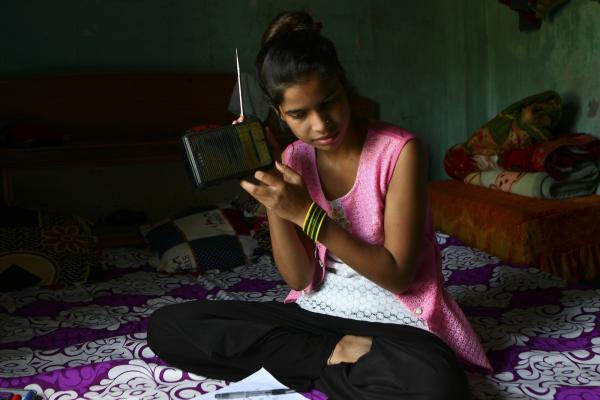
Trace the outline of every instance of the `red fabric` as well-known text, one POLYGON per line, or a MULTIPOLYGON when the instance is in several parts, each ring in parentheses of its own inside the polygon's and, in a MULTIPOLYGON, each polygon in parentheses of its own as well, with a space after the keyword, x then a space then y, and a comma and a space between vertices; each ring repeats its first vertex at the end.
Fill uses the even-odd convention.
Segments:
POLYGON ((518 12, 519 16, 524 19, 534 24, 539 24, 540 20, 537 16, 535 11, 535 7, 537 0, 530 0, 529 2, 530 4, 527 10, 521 8, 517 8, 513 7, 513 3, 512 0, 498 0, 503 4, 518 12))
POLYGON ((216 124, 198 124, 200 125, 196 125, 188 129, 187 132, 200 132, 211 129, 217 128, 220 126, 216 124))
MULTIPOLYGON (((525 172, 545 172, 554 179, 559 180, 564 179, 573 169, 575 164, 584 161, 600 160, 600 139, 588 134, 579 134, 571 133, 559 136, 555 139, 540 143, 524 148, 514 148, 508 150, 499 156, 498 165, 502 170, 525 172)), ((444 169, 451 178, 462 181, 469 173, 479 171, 471 153, 469 153, 463 144, 457 144, 450 148, 446 153, 444 160, 444 169)))
POLYGON ((470 173, 478 170, 472 159, 471 155, 468 153, 463 144, 456 144, 446 152, 444 160, 444 168, 447 174, 454 179, 461 180, 461 181, 470 173))
POLYGON ((574 164, 583 161, 597 160, 600 159, 600 140, 593 136, 588 134, 569 134, 557 137, 557 139, 539 144, 532 153, 532 170, 537 171, 545 171, 553 178, 559 180, 564 178, 573 168, 574 164))
POLYGON ((536 147, 537 146, 532 146, 522 149, 512 149, 503 154, 499 160, 499 164, 503 169, 513 171, 533 171, 532 160, 532 156, 536 147))
POLYGON ((477 129, 465 142, 453 146, 446 154, 444 165, 447 174, 457 180, 463 180, 469 173, 479 171, 478 168, 493 169, 502 169, 498 162, 508 152, 518 149, 522 151, 509 154, 505 161, 519 170, 526 170, 530 164, 527 154, 531 147, 538 143, 546 142, 554 137, 552 129, 560 120, 561 110, 561 100, 559 94, 553 91, 545 91, 527 97, 516 102, 503 109, 498 115, 477 129))
POLYGON ((220 208, 220 210, 227 219, 232 226, 237 236, 238 235, 250 235, 250 230, 248 225, 239 211, 232 208, 220 208))

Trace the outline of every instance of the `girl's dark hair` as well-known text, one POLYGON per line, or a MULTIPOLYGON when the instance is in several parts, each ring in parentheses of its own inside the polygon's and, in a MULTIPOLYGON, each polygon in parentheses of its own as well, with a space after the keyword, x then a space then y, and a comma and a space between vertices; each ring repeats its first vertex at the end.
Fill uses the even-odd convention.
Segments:
POLYGON ((322 77, 330 78, 337 77, 344 88, 350 93, 350 89, 345 72, 338 59, 335 47, 331 41, 320 34, 321 25, 314 22, 311 16, 304 12, 283 12, 275 17, 263 35, 261 43, 262 47, 257 57, 256 64, 259 82, 268 100, 273 107, 277 108, 283 100, 283 90, 291 86, 303 82, 309 74, 317 73, 322 77))

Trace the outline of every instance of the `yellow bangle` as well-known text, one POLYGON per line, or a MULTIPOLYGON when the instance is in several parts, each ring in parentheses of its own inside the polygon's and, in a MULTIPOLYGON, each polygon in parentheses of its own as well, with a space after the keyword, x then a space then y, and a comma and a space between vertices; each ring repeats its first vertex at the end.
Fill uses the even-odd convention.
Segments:
POLYGON ((306 230, 307 222, 309 218, 309 214, 310 215, 313 208, 313 207, 317 204, 313 201, 309 207, 305 216, 304 221, 302 226, 302 230, 304 231, 306 230))
POLYGON ((322 226, 326 216, 327 216, 325 212, 324 211, 319 221, 318 222, 316 232, 314 236, 314 241, 317 243, 320 232, 322 226))
POLYGON ((320 232, 321 227, 326 216, 327 215, 324 209, 323 209, 317 204, 314 201, 309 208, 305 217, 304 222, 302 228, 303 231, 311 240, 316 241, 320 232))

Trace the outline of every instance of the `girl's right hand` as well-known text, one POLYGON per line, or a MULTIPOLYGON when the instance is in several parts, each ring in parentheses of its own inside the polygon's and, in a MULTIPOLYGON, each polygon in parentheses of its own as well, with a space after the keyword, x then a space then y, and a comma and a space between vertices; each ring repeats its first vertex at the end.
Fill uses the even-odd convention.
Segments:
POLYGON ((265 126, 265 138, 270 146, 273 153, 273 158, 274 156, 275 160, 281 162, 282 151, 281 146, 273 134, 271 130, 268 126, 265 126))
POLYGON ((240 114, 238 118, 236 120, 232 121, 232 124, 235 124, 244 122, 246 119, 244 114, 240 114))
MULTIPOLYGON (((270 128, 266 125, 264 126, 265 132, 265 137, 271 148, 273 153, 273 155, 276 161, 281 161, 282 150, 280 145, 273 134, 270 128)), ((247 121, 245 115, 240 114, 238 118, 232 121, 232 126, 233 125, 247 121)))
MULTIPOLYGON (((282 151, 281 147, 269 127, 265 125, 265 137, 271 148, 273 152, 273 155, 276 161, 281 161, 281 157, 282 151)), ((232 121, 232 126, 233 125, 247 121, 245 115, 240 114, 238 118, 232 121)))
POLYGON ((254 175, 256 183, 246 180, 242 180, 240 184, 244 190, 262 204, 268 209, 274 211, 279 217, 302 227, 307 212, 312 202, 312 200, 301 175, 290 167, 276 161, 276 171, 256 171, 254 175))

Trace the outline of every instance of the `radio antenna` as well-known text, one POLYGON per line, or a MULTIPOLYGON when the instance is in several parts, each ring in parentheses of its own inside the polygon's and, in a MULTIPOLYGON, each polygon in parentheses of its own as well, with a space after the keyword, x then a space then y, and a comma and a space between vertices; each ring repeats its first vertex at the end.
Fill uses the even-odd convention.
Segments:
POLYGON ((242 99, 242 90, 240 72, 238 53, 237 47, 236 49, 236 62, 237 72, 238 90, 239 94, 240 112, 240 116, 244 116, 243 102, 242 99))

